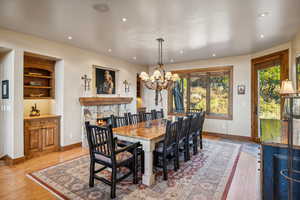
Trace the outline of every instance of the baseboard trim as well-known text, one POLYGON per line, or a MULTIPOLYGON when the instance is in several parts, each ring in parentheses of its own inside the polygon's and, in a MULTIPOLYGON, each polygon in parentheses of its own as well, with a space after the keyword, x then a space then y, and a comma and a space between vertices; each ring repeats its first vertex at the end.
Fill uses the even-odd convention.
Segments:
POLYGON ((250 137, 246 136, 232 135, 219 133, 209 132, 203 132, 203 135, 212 136, 220 137, 220 138, 233 140, 242 141, 250 142, 254 142, 254 140, 250 137))
POLYGON ((5 156, 1 159, 5 161, 3 162, 7 163, 5 164, 9 166, 14 165, 21 163, 25 161, 25 157, 22 157, 14 159, 7 155, 5 156))
POLYGON ((62 146, 60 149, 60 151, 66 151, 70 150, 74 148, 82 147, 82 142, 78 142, 80 143, 70 144, 72 145, 62 146))

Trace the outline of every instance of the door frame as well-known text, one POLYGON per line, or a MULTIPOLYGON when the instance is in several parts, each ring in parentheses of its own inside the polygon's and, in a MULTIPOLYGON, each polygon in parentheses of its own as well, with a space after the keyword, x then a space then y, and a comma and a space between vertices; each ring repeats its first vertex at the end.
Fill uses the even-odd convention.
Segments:
MULTIPOLYGON (((258 123, 256 110, 258 102, 257 103, 258 93, 257 94, 258 87, 258 80, 257 80, 259 67, 254 66, 257 64, 262 63, 276 59, 280 59, 281 67, 280 71, 281 71, 282 76, 280 78, 281 81, 285 80, 289 78, 289 49, 288 49, 281 51, 277 52, 264 56, 252 59, 251 62, 251 136, 252 140, 256 142, 260 142, 260 138, 258 136, 258 123)), ((281 111, 283 106, 283 101, 281 101, 281 111)))

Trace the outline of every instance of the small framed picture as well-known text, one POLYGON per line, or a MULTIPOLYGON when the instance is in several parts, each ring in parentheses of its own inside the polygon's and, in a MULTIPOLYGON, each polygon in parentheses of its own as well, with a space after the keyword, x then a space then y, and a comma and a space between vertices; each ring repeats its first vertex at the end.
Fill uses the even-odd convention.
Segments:
POLYGON ((245 85, 238 85, 237 88, 238 91, 238 95, 244 95, 245 93, 245 88, 246 90, 245 85))
POLYGON ((9 81, 7 80, 3 80, 2 83, 2 99, 9 99, 9 81))

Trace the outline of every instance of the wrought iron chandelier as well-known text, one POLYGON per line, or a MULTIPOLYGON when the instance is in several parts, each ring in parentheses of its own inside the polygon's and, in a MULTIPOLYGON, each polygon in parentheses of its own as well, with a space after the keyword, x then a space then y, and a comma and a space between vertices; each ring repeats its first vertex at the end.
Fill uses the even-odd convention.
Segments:
POLYGON ((146 72, 142 72, 140 75, 141 80, 145 83, 144 84, 148 89, 155 90, 155 105, 158 105, 158 97, 160 94, 160 102, 162 102, 162 98, 161 91, 163 90, 167 90, 173 83, 174 82, 178 80, 179 78, 178 74, 173 74, 170 72, 166 72, 164 68, 163 61, 163 57, 162 44, 165 40, 163 38, 159 38, 157 39, 158 43, 158 66, 155 70, 152 76, 149 76, 146 72))

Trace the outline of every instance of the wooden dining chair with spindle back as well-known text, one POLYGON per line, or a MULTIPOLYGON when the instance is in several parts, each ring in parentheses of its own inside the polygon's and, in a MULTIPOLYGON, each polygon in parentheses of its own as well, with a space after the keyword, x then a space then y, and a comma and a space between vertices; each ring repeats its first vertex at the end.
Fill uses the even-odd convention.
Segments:
POLYGON ((154 117, 152 113, 150 112, 145 112, 144 115, 145 122, 146 121, 154 120, 156 118, 152 118, 154 117))
POLYGON ((152 109, 154 110, 151 110, 151 116, 152 120, 153 120, 157 119, 156 110, 152 109))
POLYGON ((164 112, 162 108, 160 111, 156 111, 156 119, 160 119, 164 118, 164 112))
POLYGON ((128 124, 128 120, 125 116, 123 117, 120 116, 116 116, 114 117, 115 121, 115 127, 112 128, 127 126, 128 124))
POLYGON ((138 143, 132 143, 131 145, 125 146, 121 148, 117 148, 117 139, 113 137, 112 126, 104 127, 94 126, 86 122, 87 137, 89 146, 90 158, 90 171, 89 186, 92 187, 94 186, 94 180, 96 179, 102 182, 111 186, 111 198, 116 198, 116 184, 122 180, 133 174, 133 183, 137 184, 137 150, 138 143), (109 180, 99 176, 96 174, 107 168, 111 168, 111 179, 109 180), (125 167, 129 169, 129 172, 125 174, 120 177, 117 176, 117 169, 121 167, 125 167), (101 168, 96 170, 95 167, 96 164, 100 164, 101 168), (130 151, 134 153, 130 153, 130 151))
POLYGON ((176 144, 178 131, 178 121, 170 122, 172 121, 167 121, 166 130, 165 136, 163 141, 157 143, 156 147, 153 153, 154 153, 154 166, 158 167, 163 168, 163 174, 164 180, 168 180, 167 162, 168 158, 169 158, 173 159, 174 163, 174 170, 177 171, 178 167, 177 159, 178 155, 177 146, 176 144))
MULTIPOLYGON (((121 127, 129 125, 130 119, 130 117, 131 113, 124 113, 124 117, 116 116, 112 116, 114 120, 111 121, 114 121, 114 125, 113 128, 121 127)), ((137 154, 139 158, 139 164, 141 171, 142 175, 144 172, 144 158, 145 154, 143 148, 142 150, 142 145, 139 143, 138 142, 137 154)), ((131 142, 120 140, 118 140, 118 146, 122 147, 127 146, 132 144, 131 142)))
POLYGON ((193 149, 193 153, 195 156, 198 152, 198 134, 197 134, 199 126, 200 121, 199 121, 200 119, 199 114, 193 114, 192 116, 190 130, 189 139, 189 143, 190 147, 192 145, 193 149))
POLYGON ((140 121, 141 122, 145 122, 146 121, 145 116, 145 112, 143 111, 139 111, 138 113, 140 121))
POLYGON ((189 139, 191 123, 191 116, 189 116, 184 118, 180 118, 178 119, 179 123, 179 127, 178 130, 179 130, 177 142, 178 150, 178 169, 179 167, 179 155, 180 151, 183 151, 184 153, 184 160, 186 163, 189 159, 190 161, 189 148, 189 139))
POLYGON ((131 125, 136 124, 140 122, 141 122, 140 115, 138 114, 133 114, 129 113, 128 116, 129 120, 129 124, 131 125))

